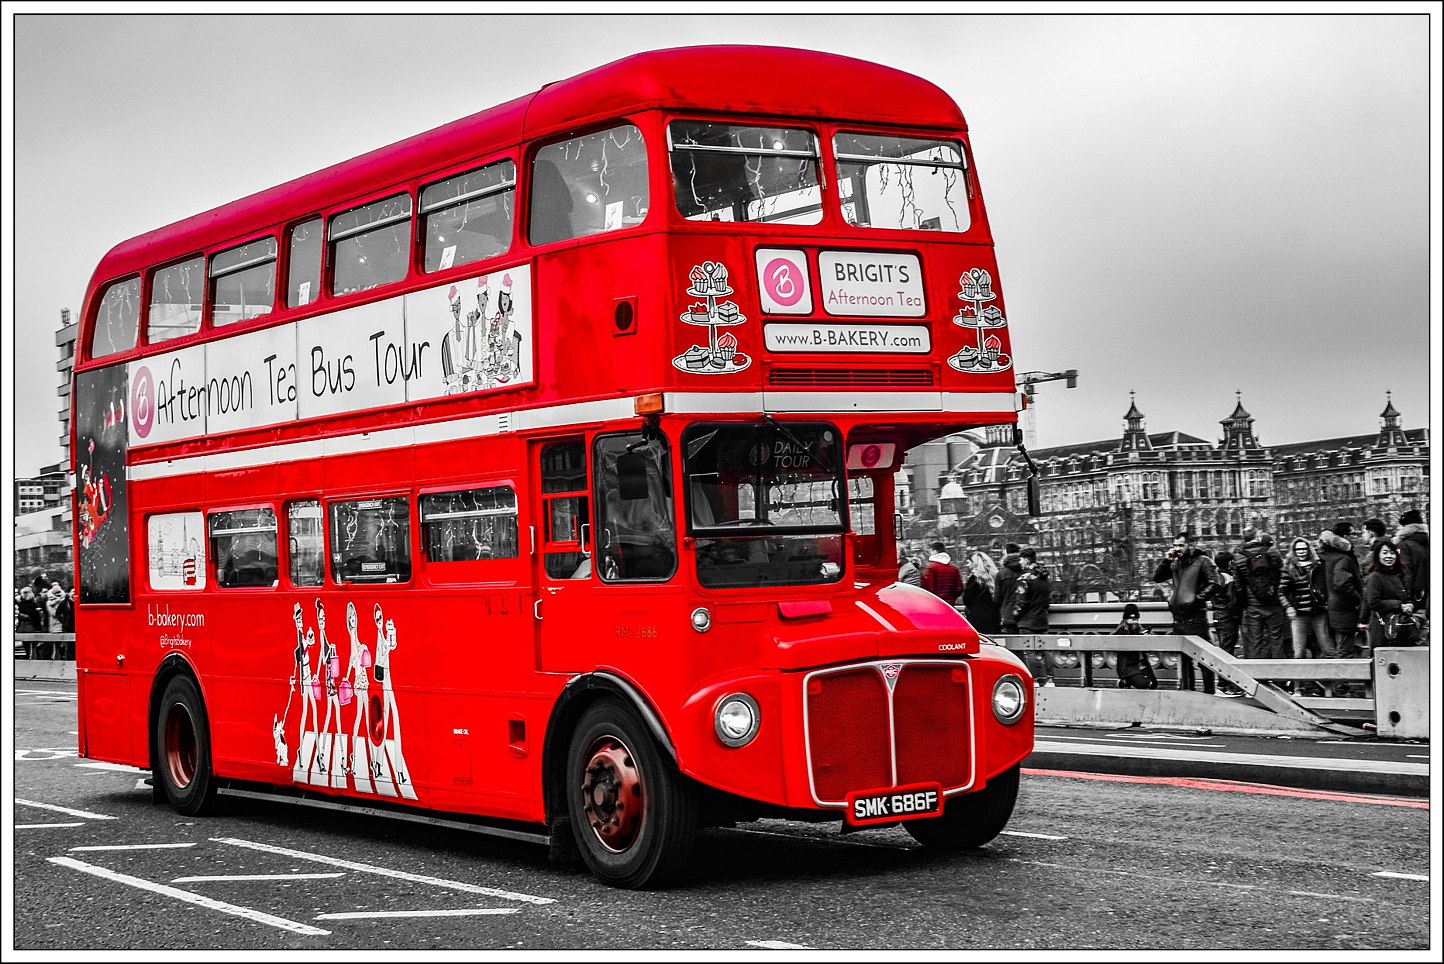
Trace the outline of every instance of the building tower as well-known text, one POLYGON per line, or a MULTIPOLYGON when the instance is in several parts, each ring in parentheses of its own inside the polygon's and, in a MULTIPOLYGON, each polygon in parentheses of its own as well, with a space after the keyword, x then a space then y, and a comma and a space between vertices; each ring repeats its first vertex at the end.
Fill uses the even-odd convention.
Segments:
POLYGON ((1238 399, 1235 410, 1228 418, 1220 421, 1224 429, 1224 437, 1221 442, 1222 449, 1227 453, 1237 454, 1242 452, 1261 448, 1254 434, 1253 428, 1254 418, 1243 408, 1241 400, 1241 392, 1237 392, 1238 399))
POLYGON ((1134 399, 1135 392, 1130 391, 1130 410, 1125 414, 1126 426, 1124 435, 1120 443, 1119 450, 1123 452, 1136 452, 1151 451, 1153 447, 1145 428, 1144 415, 1138 408, 1134 399))
POLYGON ((1386 409, 1379 415, 1382 420, 1381 430, 1376 445, 1382 448, 1406 446, 1410 444, 1401 425, 1401 415, 1392 404, 1391 392, 1385 392, 1388 399, 1386 409))

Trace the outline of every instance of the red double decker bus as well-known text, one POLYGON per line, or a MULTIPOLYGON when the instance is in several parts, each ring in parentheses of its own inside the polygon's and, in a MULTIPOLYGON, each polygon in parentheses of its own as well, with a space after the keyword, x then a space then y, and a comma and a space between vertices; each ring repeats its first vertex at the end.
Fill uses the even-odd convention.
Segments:
POLYGON ((87 290, 73 396, 77 534, 79 738, 82 756, 152 768, 158 793, 184 814, 204 813, 219 792, 389 813, 575 848, 599 878, 622 887, 660 886, 686 864, 696 828, 768 816, 904 827, 926 846, 978 847, 1006 826, 1032 739, 1031 679, 1017 659, 980 639, 952 607, 897 580, 893 478, 908 447, 973 426, 1015 422, 1019 404, 991 238, 962 114, 937 86, 894 69, 823 53, 760 47, 704 47, 644 53, 117 245, 100 263, 87 290))

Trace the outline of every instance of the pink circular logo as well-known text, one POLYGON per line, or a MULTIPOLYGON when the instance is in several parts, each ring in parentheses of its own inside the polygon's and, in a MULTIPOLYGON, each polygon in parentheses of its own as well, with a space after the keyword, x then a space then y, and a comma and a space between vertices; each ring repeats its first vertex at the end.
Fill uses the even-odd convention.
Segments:
POLYGON ((151 373, 148 368, 143 366, 138 370, 132 387, 131 400, 132 422, 140 438, 147 438, 154 422, 154 390, 151 373))
POLYGON ((763 272, 763 282, 766 292, 774 302, 783 307, 790 307, 798 303, 805 291, 805 279, 800 276, 799 267, 792 261, 786 258, 775 258, 767 264, 763 272))
POLYGON ((865 468, 871 468, 876 465, 881 455, 881 448, 873 443, 865 446, 861 454, 861 462, 865 468))

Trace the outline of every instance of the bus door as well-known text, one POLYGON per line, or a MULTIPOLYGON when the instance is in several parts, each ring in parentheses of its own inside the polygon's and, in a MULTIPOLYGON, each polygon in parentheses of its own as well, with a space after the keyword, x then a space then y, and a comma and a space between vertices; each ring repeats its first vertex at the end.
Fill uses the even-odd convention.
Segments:
POLYGON ((607 664, 630 664, 637 653, 669 644, 665 637, 687 623, 676 615, 681 591, 675 579, 678 561, 670 446, 664 436, 630 432, 597 434, 588 448, 581 438, 543 442, 537 450, 540 501, 538 638, 539 670, 551 672, 582 672, 607 664))

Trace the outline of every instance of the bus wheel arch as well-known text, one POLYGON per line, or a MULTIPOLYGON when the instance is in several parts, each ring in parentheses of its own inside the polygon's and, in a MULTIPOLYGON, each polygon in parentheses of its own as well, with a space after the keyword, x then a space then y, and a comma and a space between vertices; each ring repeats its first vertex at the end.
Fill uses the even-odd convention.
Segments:
POLYGON ((176 655, 163 661, 153 680, 149 714, 148 739, 154 801, 170 803, 177 811, 187 815, 202 815, 214 811, 217 785, 212 766, 209 716, 198 678, 187 661, 176 655))

